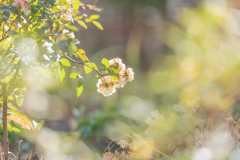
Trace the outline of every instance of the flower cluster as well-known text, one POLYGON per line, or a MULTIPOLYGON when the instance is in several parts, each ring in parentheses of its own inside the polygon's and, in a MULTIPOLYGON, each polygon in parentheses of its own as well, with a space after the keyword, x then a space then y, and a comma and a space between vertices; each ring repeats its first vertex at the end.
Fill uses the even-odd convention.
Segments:
POLYGON ((29 3, 27 3, 23 0, 15 0, 12 5, 18 7, 22 8, 25 15, 29 14, 28 13, 28 11, 30 8, 28 4, 29 3))
POLYGON ((116 88, 123 88, 128 82, 132 82, 132 81, 134 78, 134 73, 132 68, 126 68, 125 64, 123 62, 122 64, 122 59, 118 58, 113 58, 115 59, 112 59, 108 62, 110 63, 109 68, 117 72, 113 75, 117 77, 117 82, 112 76, 108 75, 107 75, 98 80, 97 86, 98 88, 97 92, 104 94, 102 95, 107 96, 111 95, 116 92, 116 88))

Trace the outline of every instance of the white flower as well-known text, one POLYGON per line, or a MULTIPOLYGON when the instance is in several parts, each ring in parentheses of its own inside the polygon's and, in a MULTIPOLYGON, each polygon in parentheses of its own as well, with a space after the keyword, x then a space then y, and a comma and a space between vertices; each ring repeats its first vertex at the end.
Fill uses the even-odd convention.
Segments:
POLYGON ((126 69, 124 68, 126 68, 124 63, 122 63, 122 59, 118 58, 114 58, 110 60, 109 59, 110 65, 111 67, 112 65, 112 67, 120 70, 121 71, 126 69))
POLYGON ((115 86, 114 83, 114 78, 113 80, 112 76, 106 75, 108 76, 104 76, 103 79, 99 79, 97 85, 98 89, 97 90, 98 92, 104 94, 102 95, 107 96, 111 95, 116 92, 115 86))
POLYGON ((118 82, 115 82, 116 89, 117 88, 123 87, 126 83, 127 85, 127 82, 132 82, 132 81, 134 78, 134 73, 132 68, 127 68, 127 69, 120 71, 122 72, 117 73, 119 77, 118 80, 118 82))
POLYGON ((51 48, 53 44, 48 42, 44 42, 43 46, 46 46, 48 51, 51 53, 53 53, 54 52, 52 48, 51 48))
POLYGON ((131 82, 132 82, 133 79, 134 81, 134 73, 132 68, 127 68, 124 72, 126 76, 126 81, 131 82))
POLYGON ((115 87, 118 88, 123 88, 126 83, 125 79, 121 76, 119 76, 118 82, 115 82, 115 87))
POLYGON ((74 33, 69 31, 70 30, 66 30, 64 29, 62 33, 64 35, 68 38, 75 38, 75 37, 74 33))

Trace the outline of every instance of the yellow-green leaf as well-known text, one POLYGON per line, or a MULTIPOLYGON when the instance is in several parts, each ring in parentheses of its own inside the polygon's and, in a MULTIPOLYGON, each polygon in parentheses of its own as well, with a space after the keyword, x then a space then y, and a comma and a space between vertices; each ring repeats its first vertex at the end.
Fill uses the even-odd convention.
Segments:
POLYGON ((79 24, 80 25, 86 29, 87 29, 87 26, 84 21, 79 20, 77 21, 79 24))
POLYGON ((102 25, 98 22, 96 21, 92 21, 93 24, 101 30, 103 30, 103 29, 102 25))
POLYGON ((95 63, 91 62, 90 65, 91 66, 95 69, 97 70, 98 69, 95 63))
POLYGON ((9 100, 13 100, 13 96, 11 95, 9 95, 8 98, 9 100))
POLYGON ((82 3, 83 2, 81 2, 77 0, 71 0, 72 5, 74 10, 77 11, 78 11, 79 8, 82 3))
POLYGON ((73 79, 79 78, 78 74, 76 73, 71 73, 70 76, 70 78, 75 78, 73 79))
POLYGON ((59 65, 58 69, 58 73, 57 71, 60 82, 62 82, 65 76, 65 71, 63 67, 61 66, 63 65, 59 65))
POLYGON ((21 107, 23 105, 24 99, 25 98, 21 97, 17 96, 16 98, 16 102, 19 107, 21 107))
POLYGON ((115 82, 118 82, 118 77, 113 75, 114 76, 112 76, 115 82))
POLYGON ((19 134, 20 130, 16 127, 12 127, 12 129, 11 127, 12 131, 18 132, 19 134))
POLYGON ((85 22, 88 22, 86 23, 93 21, 91 19, 87 18, 85 18, 85 22))
POLYGON ((78 49, 76 45, 72 43, 70 44, 73 46, 74 50, 75 51, 79 50, 78 49))
POLYGON ((84 50, 82 49, 80 49, 77 51, 77 55, 81 58, 82 62, 83 60, 84 62, 89 61, 86 55, 84 50))
POLYGON ((88 63, 89 66, 84 65, 84 69, 86 73, 87 74, 91 72, 92 70, 92 68, 88 67, 91 65, 88 63))
POLYGON ((61 58, 60 61, 63 65, 67 66, 71 66, 71 63, 66 59, 65 58, 61 58))
POLYGON ((95 15, 91 15, 90 18, 90 19, 95 20, 99 19, 100 15, 94 14, 95 15))
POLYGON ((110 66, 110 62, 105 58, 103 58, 101 62, 104 68, 105 68, 110 66))
POLYGON ((78 98, 81 94, 83 90, 83 86, 81 82, 82 81, 78 81, 76 88, 77 92, 77 96, 78 98))
POLYGON ((26 115, 19 111, 15 110, 9 110, 7 115, 7 119, 16 122, 14 123, 18 123, 23 128, 30 130, 33 129, 31 130, 35 131, 34 128, 34 127, 32 123, 28 117, 26 115))
POLYGON ((78 16, 74 17, 74 19, 82 19, 84 17, 82 16, 78 16))
POLYGON ((77 32, 78 30, 78 28, 77 27, 72 25, 68 25, 68 27, 69 29, 77 32))

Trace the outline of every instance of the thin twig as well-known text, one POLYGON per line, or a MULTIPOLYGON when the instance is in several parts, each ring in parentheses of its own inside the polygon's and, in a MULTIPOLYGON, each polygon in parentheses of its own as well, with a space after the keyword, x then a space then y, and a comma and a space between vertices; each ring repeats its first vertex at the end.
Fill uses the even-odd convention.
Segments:
POLYGON ((92 4, 95 5, 98 1, 99 0, 94 0, 96 1, 92 4))
POLYGON ((33 147, 31 152, 27 160, 32 160, 33 156, 34 156, 34 152, 36 140, 36 135, 34 133, 34 138, 33 147))
POLYGON ((19 150, 17 160, 20 160, 21 157, 22 147, 23 140, 20 140, 19 143, 19 150))
POLYGON ((165 154, 156 149, 153 150, 158 153, 167 159, 170 160, 170 158, 165 154))
POLYGON ((75 63, 84 65, 90 68, 96 72, 98 73, 98 75, 102 76, 100 77, 106 76, 101 74, 100 74, 98 70, 92 67, 85 63, 77 61, 68 56, 68 55, 65 54, 63 55, 71 61, 75 63))

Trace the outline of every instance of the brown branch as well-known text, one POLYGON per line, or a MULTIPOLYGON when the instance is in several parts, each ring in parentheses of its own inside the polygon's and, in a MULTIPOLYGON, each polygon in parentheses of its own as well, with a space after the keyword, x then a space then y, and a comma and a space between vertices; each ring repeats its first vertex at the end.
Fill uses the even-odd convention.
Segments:
POLYGON ((8 137, 7 122, 7 105, 8 97, 7 88, 7 84, 5 83, 2 84, 3 101, 3 114, 2 118, 3 124, 3 131, 4 147, 4 160, 8 160, 8 137))
POLYGON ((1 143, 0 144, 0 160, 2 160, 2 157, 1 159, 2 156, 1 157, 3 150, 3 147, 1 143))
POLYGON ((96 1, 92 4, 95 5, 98 1, 99 0, 94 0, 96 1))
POLYGON ((20 160, 21 156, 22 149, 22 145, 23 141, 21 139, 19 142, 19 150, 17 160, 20 160))
POLYGON ((33 147, 31 152, 27 160, 32 160, 34 156, 34 152, 36 140, 36 135, 34 133, 34 138, 33 147))

